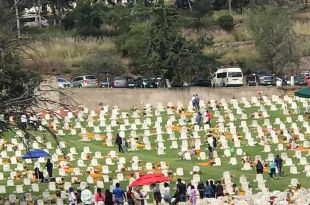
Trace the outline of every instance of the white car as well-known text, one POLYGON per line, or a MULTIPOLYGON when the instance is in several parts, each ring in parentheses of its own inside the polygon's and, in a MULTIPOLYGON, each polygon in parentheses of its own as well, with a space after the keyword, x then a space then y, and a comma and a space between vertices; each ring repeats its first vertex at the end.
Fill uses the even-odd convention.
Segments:
MULTIPOLYGON (((23 26, 26 27, 37 27, 39 26, 40 16, 38 15, 33 14, 29 14, 27 15, 23 15, 21 19, 22 23, 23 21, 23 26)), ((41 25, 44 27, 48 27, 49 25, 48 20, 41 16, 41 25)))

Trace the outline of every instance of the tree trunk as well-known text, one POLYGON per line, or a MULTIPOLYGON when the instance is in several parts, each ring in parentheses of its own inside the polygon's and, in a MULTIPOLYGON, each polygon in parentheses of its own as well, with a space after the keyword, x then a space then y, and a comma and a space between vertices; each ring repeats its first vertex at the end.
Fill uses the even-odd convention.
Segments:
POLYGON ((57 4, 58 16, 59 17, 58 21, 60 26, 61 26, 62 14, 62 6, 60 0, 57 0, 57 4))

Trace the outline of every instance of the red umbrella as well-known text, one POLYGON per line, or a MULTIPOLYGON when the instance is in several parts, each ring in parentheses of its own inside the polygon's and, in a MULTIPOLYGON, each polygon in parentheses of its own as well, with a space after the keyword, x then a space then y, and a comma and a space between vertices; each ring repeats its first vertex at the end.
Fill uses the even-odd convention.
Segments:
POLYGON ((133 187, 146 185, 150 185, 154 183, 158 183, 170 181, 170 178, 165 176, 162 174, 149 174, 142 176, 137 179, 129 185, 129 187, 133 187))

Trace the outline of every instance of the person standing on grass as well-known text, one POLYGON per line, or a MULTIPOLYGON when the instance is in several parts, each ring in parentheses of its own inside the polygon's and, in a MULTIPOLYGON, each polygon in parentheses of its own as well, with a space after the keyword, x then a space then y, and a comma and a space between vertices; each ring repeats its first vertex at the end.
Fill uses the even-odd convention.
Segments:
POLYGON ((119 146, 118 147, 119 152, 125 153, 124 152, 122 148, 122 139, 118 133, 115 140, 115 144, 119 146))
POLYGON ((46 165, 45 166, 49 176, 49 178, 51 178, 53 174, 53 164, 50 159, 48 159, 46 165))
POLYGON ((224 196, 224 191, 223 186, 222 186, 220 181, 218 181, 216 182, 215 193, 215 197, 217 198, 221 196, 224 196))
POLYGON ((189 201, 191 205, 196 205, 196 191, 194 186, 192 185, 191 184, 191 189, 189 195, 189 201))
POLYGON ((196 109, 196 98, 194 94, 191 100, 192 101, 192 105, 193 109, 196 109))
POLYGON ((77 205, 77 199, 72 187, 70 187, 68 191, 67 197, 68 196, 69 205, 77 205))
POLYGON ((208 147, 208 153, 210 161, 212 158, 213 160, 213 152, 214 150, 212 146, 208 143, 207 145, 208 147))
POLYGON ((200 99, 197 93, 195 96, 196 105, 196 109, 198 109, 199 111, 200 107, 200 99))
POLYGON ((276 165, 274 162, 275 161, 270 161, 269 164, 269 176, 273 179, 275 175, 276 165))
POLYGON ((206 116, 207 122, 205 123, 209 124, 209 127, 211 127, 211 122, 212 114, 208 109, 206 112, 206 116))
POLYGON ((202 121, 202 116, 201 112, 198 112, 196 118, 196 125, 200 125, 202 121))
POLYGON ((166 182, 164 183, 164 187, 162 191, 162 196, 163 200, 167 203, 170 203, 171 197, 169 184, 166 182))
POLYGON ((95 195, 95 199, 96 205, 104 205, 105 201, 105 195, 106 194, 102 193, 101 188, 97 188, 97 193, 95 195))
POLYGON ((179 198, 178 201, 181 202, 186 202, 186 185, 183 183, 182 182, 180 178, 177 179, 177 184, 176 188, 177 188, 179 194, 179 198))
POLYGON ((199 192, 199 196, 201 200, 202 199, 204 198, 204 193, 205 187, 202 180, 198 183, 197 188, 199 192))
POLYGON ((129 152, 129 144, 126 138, 124 138, 124 144, 126 153, 127 152, 129 152))
POLYGON ((135 205, 134 198, 134 193, 132 191, 132 187, 129 187, 127 192, 126 193, 126 194, 128 205, 135 205))
POLYGON ((215 197, 215 191, 216 185, 215 185, 213 180, 210 180, 210 185, 213 191, 212 199, 213 198, 215 197))
POLYGON ((216 150, 217 144, 217 140, 215 136, 213 134, 213 138, 212 136, 213 140, 212 144, 213 142, 213 149, 216 150))
POLYGON ((263 171, 264 167, 261 161, 259 160, 258 159, 256 166, 257 175, 258 174, 263 174, 263 171))
POLYGON ((120 188, 120 184, 118 183, 117 182, 115 186, 117 187, 113 190, 112 194, 113 193, 115 205, 122 205, 124 201, 124 198, 126 202, 125 193, 123 190, 123 189, 120 188))
POLYGON ((282 158, 278 155, 276 155, 275 161, 276 167, 278 171, 278 177, 280 177, 281 179, 282 175, 282 162, 283 162, 282 158))
POLYGON ((107 190, 106 188, 105 197, 106 195, 105 201, 105 205, 114 205, 113 200, 113 195, 108 188, 107 190))
POLYGON ((154 184, 152 185, 153 189, 153 197, 156 205, 159 205, 160 204, 162 199, 160 191, 159 186, 158 184, 154 184))
POLYGON ((205 194, 206 198, 213 198, 214 196, 214 191, 211 185, 207 179, 205 189, 205 194))

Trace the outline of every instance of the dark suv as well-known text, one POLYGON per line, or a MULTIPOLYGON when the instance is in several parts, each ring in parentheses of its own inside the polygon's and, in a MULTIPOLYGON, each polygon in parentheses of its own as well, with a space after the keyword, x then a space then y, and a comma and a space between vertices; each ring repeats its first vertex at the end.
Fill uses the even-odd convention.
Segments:
POLYGON ((140 77, 136 79, 137 85, 137 87, 144 88, 156 88, 157 86, 155 80, 151 79, 153 78, 145 77, 140 77))

